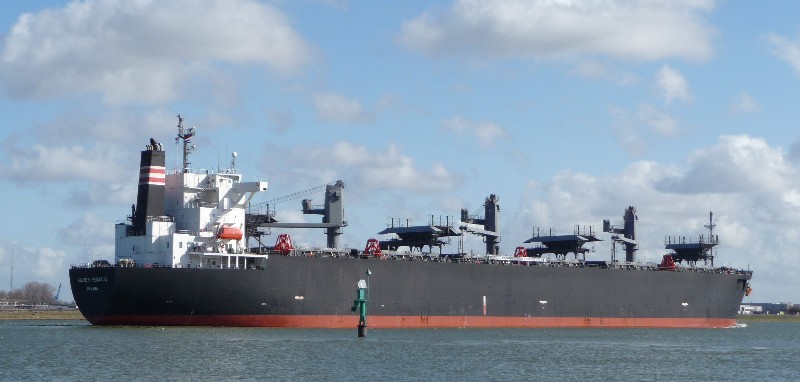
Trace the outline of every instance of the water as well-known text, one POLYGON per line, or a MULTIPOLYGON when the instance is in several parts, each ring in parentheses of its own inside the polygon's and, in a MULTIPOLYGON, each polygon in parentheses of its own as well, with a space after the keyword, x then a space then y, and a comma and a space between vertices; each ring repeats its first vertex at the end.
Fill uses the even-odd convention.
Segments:
POLYGON ((285 381, 437 381, 488 380, 492 381, 543 380, 575 381, 596 380, 672 380, 691 381, 730 380, 797 380, 800 357, 800 323, 753 323, 732 329, 479 329, 369 330, 367 338, 357 338, 356 328, 344 330, 318 329, 123 327, 94 327, 79 321, 0 321, 0 381, 67 381, 116 380, 168 381, 274 380, 285 381))

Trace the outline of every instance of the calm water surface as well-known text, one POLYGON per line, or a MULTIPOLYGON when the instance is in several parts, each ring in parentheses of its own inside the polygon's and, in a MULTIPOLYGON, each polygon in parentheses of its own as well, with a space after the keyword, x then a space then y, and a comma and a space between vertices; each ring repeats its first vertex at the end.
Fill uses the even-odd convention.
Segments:
POLYGON ((494 381, 541 380, 629 380, 706 381, 761 380, 796 381, 800 372, 800 323, 754 323, 732 329, 480 329, 370 330, 367 338, 357 338, 356 330, 304 329, 131 327, 93 327, 79 321, 23 321, 0 321, 0 381, 97 381, 120 380, 167 381, 275 380, 284 381, 405 381, 409 380, 436 381, 489 380, 494 381))

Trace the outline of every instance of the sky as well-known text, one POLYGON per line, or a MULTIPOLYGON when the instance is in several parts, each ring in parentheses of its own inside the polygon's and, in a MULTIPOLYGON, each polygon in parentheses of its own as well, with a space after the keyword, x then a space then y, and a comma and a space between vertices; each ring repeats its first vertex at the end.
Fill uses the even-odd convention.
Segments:
MULTIPOLYGON (((692 0, 617 1, 488 1, 208 0, 54 1, 34 0, 5 3, 0 11, 0 190, 6 219, 0 225, 0 291, 20 287, 29 280, 63 285, 61 300, 71 301, 67 271, 71 265, 113 258, 114 224, 124 220, 136 198, 139 153, 152 137, 164 144, 169 170, 180 168, 180 148, 174 142, 178 113, 198 131, 191 160, 193 168, 228 168, 233 151, 245 181, 268 180, 270 189, 253 200, 264 202, 341 179, 346 183, 344 245, 360 249, 394 218, 425 225, 429 219, 458 219, 461 208, 480 213, 486 196, 497 194, 501 208, 501 252, 509 255, 538 229, 568 234, 577 226, 601 231, 603 218, 620 225, 626 206, 637 207, 638 261, 660 262, 666 237, 706 235, 711 210, 720 243, 714 264, 753 270, 751 302, 800 302, 800 1, 769 2, 692 0)), ((303 216, 299 199, 276 204, 280 221, 320 222, 319 216, 303 216)), ((295 246, 325 246, 324 230, 291 230, 295 246)), ((588 259, 610 260, 611 246, 608 240, 596 243, 588 259)), ((465 247, 476 252, 484 248, 480 238, 467 237, 465 247)), ((268 245, 283 231, 272 230, 268 245)), ((322 194, 308 196, 321 205, 322 194)))

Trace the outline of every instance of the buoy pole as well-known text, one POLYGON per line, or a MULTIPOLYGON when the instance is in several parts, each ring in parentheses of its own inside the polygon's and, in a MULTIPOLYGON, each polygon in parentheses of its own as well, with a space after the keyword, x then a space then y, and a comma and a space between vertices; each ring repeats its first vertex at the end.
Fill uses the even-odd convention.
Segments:
POLYGON ((368 291, 369 277, 371 273, 368 269, 365 276, 367 276, 366 280, 359 280, 356 291, 357 295, 352 308, 351 311, 359 311, 358 337, 366 337, 367 329, 367 311, 368 291))

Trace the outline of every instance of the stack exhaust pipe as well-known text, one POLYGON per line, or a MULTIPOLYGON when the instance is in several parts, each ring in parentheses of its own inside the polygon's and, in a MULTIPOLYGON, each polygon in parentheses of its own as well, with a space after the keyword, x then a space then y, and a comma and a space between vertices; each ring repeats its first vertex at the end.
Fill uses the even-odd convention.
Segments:
POLYGON ((133 216, 133 230, 138 234, 144 234, 148 217, 154 217, 163 216, 165 212, 165 154, 162 148, 161 144, 152 139, 150 139, 151 144, 146 146, 146 150, 141 152, 139 181, 136 207, 133 216))

